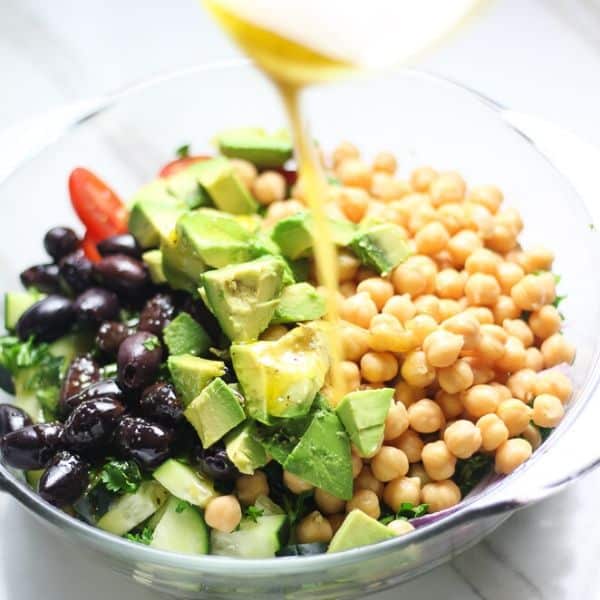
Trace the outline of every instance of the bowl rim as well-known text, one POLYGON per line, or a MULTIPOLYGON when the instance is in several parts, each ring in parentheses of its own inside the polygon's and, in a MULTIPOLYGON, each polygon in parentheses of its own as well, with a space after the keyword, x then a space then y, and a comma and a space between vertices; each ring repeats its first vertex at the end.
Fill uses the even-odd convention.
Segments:
MULTIPOLYGON (((581 388, 578 401, 572 404, 553 435, 539 448, 529 460, 510 475, 467 498, 441 518, 400 537, 338 553, 309 556, 250 559, 211 555, 188 555, 159 550, 135 543, 104 531, 71 516, 46 502, 0 461, 0 491, 7 491, 28 509, 54 526, 84 538, 102 552, 109 554, 116 551, 130 559, 180 570, 205 571, 217 575, 230 575, 235 564, 236 575, 251 579, 259 579, 272 574, 293 575, 324 570, 336 566, 347 566, 415 545, 427 538, 442 534, 458 525, 479 517, 500 517, 504 513, 510 513, 523 505, 523 501, 506 493, 516 483, 523 480, 524 474, 535 467, 544 456, 579 417, 591 399, 600 382, 600 347, 592 357, 589 371, 581 388), (498 495, 497 502, 489 501, 498 495)), ((199 75, 211 71, 224 71, 240 69, 257 71, 248 59, 230 59, 169 70, 122 87, 113 93, 98 98, 97 106, 90 110, 89 118, 102 114, 117 105, 120 101, 173 80, 199 75)), ((510 130, 531 145, 578 201, 589 218, 589 213, 582 198, 573 188, 570 182, 531 139, 502 115, 507 109, 501 104, 472 88, 449 78, 412 68, 395 68, 383 71, 383 76, 402 76, 428 82, 458 91, 485 106, 510 130)), ((33 154, 24 157, 17 170, 41 152, 62 139, 71 130, 89 119, 83 118, 71 123, 60 136, 51 140, 33 154)), ((574 478, 588 471, 589 464, 570 474, 574 478)), ((5 179, 10 181, 14 171, 5 179)), ((382 73, 377 71, 376 76, 381 77, 382 73)), ((595 244, 600 250, 600 241, 595 244)))

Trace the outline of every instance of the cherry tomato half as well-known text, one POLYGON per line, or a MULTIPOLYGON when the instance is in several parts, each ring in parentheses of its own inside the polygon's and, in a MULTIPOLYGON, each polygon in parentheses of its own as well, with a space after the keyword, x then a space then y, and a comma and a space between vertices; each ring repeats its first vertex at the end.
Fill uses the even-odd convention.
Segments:
POLYGON ((128 216, 127 208, 113 190, 109 188, 106 184, 89 170, 80 167, 73 170, 69 177, 68 184, 71 202, 78 216, 93 239, 99 241, 113 235, 127 232, 128 216))
POLYGON ((164 178, 169 177, 183 170, 188 166, 194 163, 210 159, 210 156, 202 155, 195 156, 190 156, 179 158, 168 163, 159 171, 159 177, 164 178))
POLYGON ((94 262, 98 262, 101 258, 101 256, 97 249, 97 243, 92 236, 87 231, 81 243, 81 248, 84 252, 86 256, 90 261, 94 262))

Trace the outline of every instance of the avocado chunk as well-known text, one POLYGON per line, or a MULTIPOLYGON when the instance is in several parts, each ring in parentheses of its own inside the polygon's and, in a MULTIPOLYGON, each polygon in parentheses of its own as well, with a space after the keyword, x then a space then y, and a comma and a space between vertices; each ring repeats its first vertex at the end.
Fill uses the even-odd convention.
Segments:
POLYGON ((178 235, 175 228, 169 235, 161 239, 162 270, 169 285, 175 289, 185 290, 193 294, 196 290, 200 279, 200 274, 207 268, 202 259, 192 252, 183 252, 178 242, 178 235))
POLYGON ((395 224, 388 223, 371 226, 358 232, 352 239, 349 244, 352 249, 363 264, 373 268, 383 275, 387 275, 397 266, 408 258, 410 251, 403 230, 395 224))
POLYGON ((207 193, 199 182, 197 174, 198 164, 193 162, 188 167, 164 180, 168 191, 172 196, 185 205, 189 209, 195 209, 202 206, 209 206, 211 201, 207 193))
POLYGON ((378 521, 369 516, 359 509, 353 509, 346 517, 342 524, 333 537, 329 545, 328 553, 339 552, 376 543, 385 540, 395 538, 393 531, 378 521))
POLYGON ((297 283, 284 288, 278 304, 271 322, 275 324, 288 323, 294 323, 319 319, 325 314, 326 310, 325 300, 321 294, 309 283, 297 283))
POLYGON ((324 408, 318 408, 314 413, 308 427, 297 444, 285 460, 282 466, 291 473, 339 498, 346 500, 351 499, 353 492, 353 484, 350 440, 336 414, 324 408))
POLYGON ((270 134, 259 128, 238 128, 222 132, 217 138, 219 149, 222 154, 231 158, 240 158, 248 161, 260 168, 273 168, 280 167, 293 156, 293 146, 291 138, 286 130, 270 134))
POLYGON ((246 410, 251 417, 268 425, 274 417, 292 417, 304 415, 309 412, 315 396, 324 384, 325 376, 329 368, 329 352, 327 336, 321 323, 312 323, 295 328, 276 341, 261 341, 249 344, 231 344, 231 355, 233 366, 246 399, 246 410))
POLYGON ((163 333, 164 340, 170 355, 175 355, 188 354, 197 356, 205 354, 208 350, 211 344, 210 338, 204 329, 192 316, 185 312, 182 312, 164 328, 163 333))
POLYGON ((210 481, 199 474, 189 466, 182 463, 175 459, 169 459, 153 472, 153 477, 174 496, 191 504, 203 508, 207 505, 209 501, 217 495, 210 481))
POLYGON ((23 292, 7 292, 4 296, 4 324, 7 330, 13 330, 17 322, 23 313, 34 304, 46 296, 34 289, 31 289, 23 292))
POLYGON ((256 469, 267 464, 267 455, 263 446, 256 438, 253 426, 251 422, 247 421, 229 433, 225 437, 225 446, 227 455, 232 462, 241 473, 252 475, 256 469))
POLYGON ((214 379, 224 375, 226 370, 225 365, 222 361, 218 361, 201 358, 188 354, 183 354, 176 356, 169 356, 167 363, 176 389, 181 396, 183 401, 186 406, 214 379))
POLYGON ((239 424, 245 420, 245 414, 239 401, 244 399, 221 379, 216 378, 202 390, 200 394, 189 404, 184 413, 185 416, 197 432, 204 448, 208 448, 239 424))
MULTIPOLYGON (((312 215, 308 212, 300 212, 278 222, 274 227, 271 233, 271 237, 286 258, 293 260, 311 255, 313 244, 313 231, 314 227, 312 215)), ((331 236, 335 244, 343 247, 347 246, 356 234, 356 227, 352 222, 333 219, 328 219, 331 236)))
POLYGON ((383 439, 385 422, 392 400, 394 390, 390 388, 358 391, 347 394, 336 408, 336 412, 349 435, 352 442, 356 447, 362 457, 371 457, 377 452, 383 439))
POLYGON ((225 334, 234 342, 249 341, 255 340, 263 330, 267 328, 273 316, 281 293, 284 267, 281 260, 273 257, 264 257, 260 259, 205 272, 201 279, 209 308, 216 317, 225 334))
POLYGON ((159 285, 167 282, 162 265, 162 252, 158 249, 152 249, 154 250, 149 250, 143 253, 142 258, 147 267, 151 279, 154 284, 159 285))

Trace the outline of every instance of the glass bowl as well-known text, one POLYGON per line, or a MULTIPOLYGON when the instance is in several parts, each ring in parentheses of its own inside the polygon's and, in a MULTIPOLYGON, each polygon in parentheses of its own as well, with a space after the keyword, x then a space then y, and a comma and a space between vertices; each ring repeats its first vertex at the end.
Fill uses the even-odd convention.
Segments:
MULTIPOLYGON (((523 244, 544 243, 556 252, 555 272, 562 274, 559 292, 569 294, 561 308, 566 315, 565 334, 577 347, 576 362, 569 369, 576 390, 565 419, 532 459, 507 478, 499 480, 470 497, 444 518, 435 519, 405 537, 339 554, 263 560, 243 560, 212 556, 193 557, 162 552, 117 538, 74 519, 44 502, 14 473, 0 465, 0 488, 14 496, 43 523, 107 566, 157 590, 181 597, 314 598, 349 598, 385 589, 435 566, 480 540, 518 508, 549 495, 595 466, 600 458, 600 441, 593 428, 599 416, 594 397, 599 376, 600 278, 595 274, 600 260, 600 243, 584 201, 595 190, 593 174, 600 158, 596 151, 569 134, 538 119, 512 112, 455 83, 415 71, 403 71, 317 88, 306 94, 305 105, 313 134, 326 150, 348 138, 369 155, 386 148, 398 156, 401 173, 421 164, 460 171, 470 183, 496 183, 504 190, 507 204, 520 208, 525 224, 523 244)), ((78 225, 67 200, 66 179, 74 166, 88 166, 126 198, 155 175, 160 166, 173 158, 174 148, 190 142, 194 153, 210 152, 212 135, 230 126, 256 125, 275 130, 286 124, 282 109, 271 85, 243 60, 191 68, 155 78, 109 95, 54 109, 0 133, 0 180, 2 236, 0 243, 0 290, 17 289, 20 270, 43 260, 42 235, 52 224, 78 225)))

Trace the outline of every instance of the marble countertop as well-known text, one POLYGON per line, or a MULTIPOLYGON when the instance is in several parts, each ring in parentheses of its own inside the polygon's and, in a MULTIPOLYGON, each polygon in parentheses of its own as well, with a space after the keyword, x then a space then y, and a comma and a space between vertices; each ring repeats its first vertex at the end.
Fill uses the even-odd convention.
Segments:
MULTIPOLYGON (((237 54, 192 0, 146 0, 142 2, 115 0, 52 0, 1 0, 0 5, 0 70, 3 82, 0 105, 0 129, 36 111, 67 101, 105 91, 161 70, 205 60, 227 58, 237 54)), ((516 109, 539 114, 565 126, 600 147, 600 120, 597 116, 600 97, 600 5, 597 0, 495 0, 476 23, 427 61, 423 67, 463 82, 516 109)), ((600 551, 600 523, 597 517, 600 477, 600 470, 573 484, 566 492, 518 513, 484 541, 450 563, 389 592, 372 596, 373 600, 447 598, 453 600, 561 600, 569 598, 588 600, 600 599, 600 572, 596 566, 600 551)), ((123 579, 107 576, 105 570, 83 560, 76 551, 41 527, 12 499, 0 495, 0 600, 31 600, 42 597, 46 600, 103 600, 108 597, 131 600, 151 600, 160 597, 123 579)))

